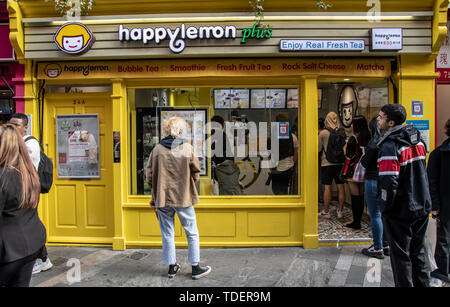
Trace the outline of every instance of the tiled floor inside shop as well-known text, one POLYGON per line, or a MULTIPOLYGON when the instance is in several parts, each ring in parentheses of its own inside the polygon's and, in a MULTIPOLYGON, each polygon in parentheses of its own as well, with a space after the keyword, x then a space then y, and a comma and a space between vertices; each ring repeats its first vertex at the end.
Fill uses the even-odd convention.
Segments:
MULTIPOLYGON (((319 235, 319 240, 331 240, 354 239, 362 239, 365 241, 372 238, 370 219, 366 211, 363 215, 362 222, 362 226, 360 230, 356 230, 349 228, 345 227, 345 225, 352 222, 352 216, 351 205, 346 203, 344 204, 343 213, 343 218, 338 220, 337 215, 338 202, 333 200, 330 205, 331 218, 330 219, 319 217, 318 223, 319 235)), ((323 203, 319 203, 319 213, 323 208, 323 203)))

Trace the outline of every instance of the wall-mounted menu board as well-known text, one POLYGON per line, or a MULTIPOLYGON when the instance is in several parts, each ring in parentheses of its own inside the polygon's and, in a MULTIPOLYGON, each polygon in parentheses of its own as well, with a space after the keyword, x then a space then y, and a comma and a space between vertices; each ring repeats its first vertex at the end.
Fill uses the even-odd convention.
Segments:
POLYGON ((287 89, 287 108, 298 108, 299 97, 298 90, 297 88, 293 88, 291 89, 287 89))
POLYGON ((215 109, 246 109, 250 108, 254 109, 275 108, 298 108, 299 100, 299 92, 297 88, 262 88, 244 89, 246 88, 239 89, 224 88, 220 89, 214 89, 214 105, 215 109))
POLYGON ((249 103, 250 89, 214 89, 214 103, 216 109, 249 109, 249 103))
POLYGON ((286 89, 251 89, 251 108, 286 108, 286 89))

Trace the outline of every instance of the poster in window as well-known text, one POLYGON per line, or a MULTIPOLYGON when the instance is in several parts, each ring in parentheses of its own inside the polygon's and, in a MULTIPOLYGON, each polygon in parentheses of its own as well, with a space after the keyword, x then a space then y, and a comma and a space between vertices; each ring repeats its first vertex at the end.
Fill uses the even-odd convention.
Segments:
POLYGON ((370 96, 370 88, 360 88, 358 90, 359 106, 362 108, 367 108, 369 104, 370 96))
POLYGON ((298 93, 298 89, 287 89, 287 108, 298 108, 298 100, 299 102, 298 93))
MULTIPOLYGON (((190 109, 174 109, 172 110, 161 110, 160 117, 162 123, 166 120, 172 117, 179 117, 185 120, 187 124, 186 129, 183 129, 181 137, 188 141, 193 146, 195 155, 198 157, 201 171, 200 176, 207 176, 206 141, 206 125, 207 109, 198 109, 194 110, 190 109)), ((165 136, 161 124, 161 138, 167 137, 165 136)))
POLYGON ((100 178, 99 143, 99 123, 98 114, 72 114, 70 115, 56 115, 57 147, 57 174, 59 178, 100 178))

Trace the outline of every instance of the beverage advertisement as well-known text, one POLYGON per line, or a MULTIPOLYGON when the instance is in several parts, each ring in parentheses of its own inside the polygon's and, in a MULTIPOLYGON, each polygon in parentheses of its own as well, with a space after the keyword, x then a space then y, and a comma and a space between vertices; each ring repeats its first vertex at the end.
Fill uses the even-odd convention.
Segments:
POLYGON ((57 173, 59 178, 100 178, 100 173, 99 148, 98 144, 99 140, 99 125, 98 114, 73 114, 69 115, 56 115, 57 147, 57 173))

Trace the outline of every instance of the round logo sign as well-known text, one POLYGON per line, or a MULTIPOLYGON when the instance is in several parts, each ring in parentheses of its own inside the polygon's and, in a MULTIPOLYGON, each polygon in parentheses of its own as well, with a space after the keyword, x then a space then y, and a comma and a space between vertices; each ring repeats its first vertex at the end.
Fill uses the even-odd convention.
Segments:
POLYGON ((55 78, 59 76, 61 74, 62 70, 61 66, 59 64, 55 63, 51 63, 51 64, 46 65, 44 69, 46 75, 51 78, 55 78))
POLYGON ((95 38, 91 31, 84 25, 80 23, 67 23, 61 26, 57 31, 54 36, 54 41, 58 48, 62 51, 69 54, 80 54, 90 49, 95 40, 95 38))

